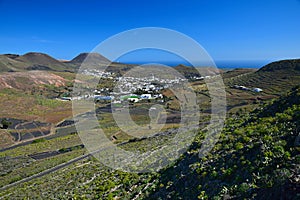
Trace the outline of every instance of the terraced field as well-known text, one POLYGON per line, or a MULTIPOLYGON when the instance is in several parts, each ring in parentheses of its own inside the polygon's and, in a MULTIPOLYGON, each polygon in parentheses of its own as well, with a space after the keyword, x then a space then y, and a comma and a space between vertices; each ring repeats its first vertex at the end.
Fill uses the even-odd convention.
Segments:
MULTIPOLYGON (((220 139, 213 149, 211 153, 201 159, 198 156, 204 132, 198 133, 193 144, 188 150, 177 162, 158 172, 137 174, 125 172, 108 168, 91 157, 82 157, 84 150, 76 150, 66 153, 36 160, 23 154, 17 154, 16 150, 10 150, 12 158, 5 157, 0 162, 5 170, 0 179, 3 186, 30 176, 35 173, 39 174, 46 169, 50 169, 63 163, 67 163, 76 156, 83 158, 63 167, 21 183, 1 190, 0 195, 3 199, 37 198, 64 199, 71 197, 75 199, 166 199, 186 198, 191 199, 220 199, 224 198, 243 199, 275 199, 279 197, 283 199, 298 199, 300 195, 299 190, 300 186, 299 181, 299 144, 293 143, 297 137, 294 133, 299 127, 298 119, 299 115, 299 88, 288 96, 258 110, 240 117, 234 116, 228 119, 225 127, 221 134, 220 139), (264 116, 257 120, 260 115, 264 116)), ((133 151, 142 151, 157 147, 158 141, 163 142, 173 135, 172 134, 164 134, 150 138, 138 140, 132 140, 126 144, 122 148, 133 151)), ((71 135, 35 144, 28 145, 28 152, 32 152, 38 145, 51 147, 57 143, 70 145, 69 140, 77 135, 71 135)))
MULTIPOLYGON (((1 120, 5 119, 9 125, 4 129, 0 129, 2 147, 9 147, 0 149, 0 198, 6 199, 41 198, 53 198, 62 199, 68 197, 76 199, 136 199, 161 197, 166 198, 179 198, 188 197, 204 199, 216 197, 226 198, 225 194, 234 198, 245 197, 262 193, 266 187, 274 187, 273 182, 277 184, 284 184, 272 177, 280 176, 286 183, 289 177, 285 174, 286 168, 290 167, 291 180, 293 190, 299 186, 294 184, 296 170, 288 164, 300 160, 296 155, 300 148, 293 146, 289 139, 279 137, 281 133, 294 138, 293 132, 298 129, 297 114, 299 109, 295 106, 277 115, 255 122, 257 113, 248 112, 262 106, 266 100, 280 96, 296 85, 300 83, 300 72, 293 69, 292 73, 284 70, 277 72, 261 70, 257 71, 244 69, 223 73, 224 82, 226 87, 229 118, 219 141, 211 154, 201 160, 198 158, 199 149, 206 133, 205 130, 198 131, 195 140, 187 152, 181 155, 179 160, 157 173, 134 174, 111 169, 99 163, 88 153, 76 132, 75 122, 71 117, 71 106, 69 102, 63 102, 32 94, 24 94, 12 89, 0 91, 1 120), (258 87, 264 90, 260 93, 233 88, 232 85, 243 85, 250 88, 258 87), (259 150, 262 141, 273 151, 259 150), (267 163, 271 159, 280 169, 270 170, 273 166, 267 163), (251 170, 255 175, 247 173, 244 169, 251 170), (235 183, 227 182, 230 176, 235 183), (286 164, 280 164, 281 159, 285 159, 286 164), (293 119, 293 124, 288 123, 287 119, 293 119), (264 158, 260 157, 259 152, 263 153, 264 158), (279 122, 273 127, 274 121, 279 122), (251 154, 254 148, 256 153, 251 154), (254 165, 261 166, 255 169, 254 165), (248 157, 242 157, 246 153, 248 157)), ((139 133, 141 138, 132 136, 122 131, 116 124, 109 105, 96 104, 96 112, 100 126, 110 140, 125 150, 131 151, 151 157, 151 153, 168 146, 169 142, 174 136, 181 118, 176 106, 176 98, 166 90, 168 104, 163 105, 167 114, 166 118, 157 118, 158 121, 167 121, 162 130, 150 136, 144 136, 143 132, 139 133)), ((203 81, 196 81, 191 83, 197 96, 202 115, 200 126, 206 126, 210 118, 210 100, 209 93, 203 81)), ((148 113, 153 104, 149 102, 134 104, 130 106, 130 117, 139 125, 149 124, 150 117, 148 113)), ((86 112, 79 114, 87 117, 92 113, 86 112)), ((290 98, 299 98, 294 93, 290 98)), ((150 167, 155 163, 149 162, 150 167)))
POLYGON ((267 95, 274 96, 272 95, 279 96, 283 94, 300 83, 300 72, 298 71, 281 70, 277 72, 260 71, 233 78, 226 83, 229 85, 242 85, 250 88, 254 88, 258 87, 263 89, 263 96, 269 96, 267 95))

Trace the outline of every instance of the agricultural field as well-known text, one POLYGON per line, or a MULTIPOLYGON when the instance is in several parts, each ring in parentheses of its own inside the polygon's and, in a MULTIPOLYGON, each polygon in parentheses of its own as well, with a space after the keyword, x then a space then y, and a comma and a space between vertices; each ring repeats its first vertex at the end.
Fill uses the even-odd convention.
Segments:
MULTIPOLYGON (((207 133, 205 128, 211 117, 211 101, 209 92, 203 80, 193 80, 190 84, 197 97, 197 103, 201 113, 199 121, 200 128, 196 133, 193 143, 176 161, 170 158, 170 163, 158 172, 132 173, 112 169, 102 164, 86 149, 75 127, 77 121, 72 118, 72 102, 58 100, 49 94, 63 95, 69 92, 75 75, 70 72, 52 72, 70 82, 62 87, 46 85, 32 93, 24 92, 17 88, 8 88, 0 90, 1 120, 2 127, 0 131, 1 137, 0 162, 1 173, 0 180, 0 198, 5 199, 21 199, 25 198, 46 199, 60 198, 89 199, 138 199, 181 198, 188 197, 192 199, 229 198, 250 198, 259 196, 270 198, 264 195, 265 190, 275 192, 278 186, 290 190, 292 195, 298 195, 297 177, 299 160, 299 147, 292 142, 297 140, 297 135, 292 134, 299 128, 298 120, 299 88, 295 88, 286 94, 297 83, 286 81, 280 85, 275 81, 267 87, 263 84, 271 79, 270 72, 240 69, 222 73, 227 99, 227 120, 218 142, 210 153, 200 161, 197 156, 201 148, 201 144, 207 133), (258 93, 250 90, 242 90, 232 86, 242 84, 248 87, 259 87, 264 90, 258 93), (187 193, 186 187, 195 188, 187 193), (284 160, 286 164, 281 164, 278 160, 284 160), (277 176, 281 179, 271 178, 277 176)), ((112 105, 106 101, 95 102, 95 112, 99 125, 111 142, 124 150, 151 157, 148 152, 155 152, 170 145, 180 127, 181 115, 180 102, 171 90, 166 89, 162 91, 164 102, 144 101, 133 103, 112 105), (112 111, 124 114, 126 132, 116 123, 112 111), (130 120, 139 126, 145 127, 137 133, 130 129, 130 120), (153 133, 156 127, 148 126, 151 120, 163 125, 159 131, 153 133), (159 104, 164 110, 161 114, 154 106, 159 104), (127 109, 131 119, 125 114, 127 109)), ((75 115, 88 117, 91 113, 82 106, 75 115)), ((103 81, 99 83, 99 87, 114 87, 113 81, 103 81)), ((92 77, 86 76, 85 81, 90 82, 94 81, 92 77)), ((161 163, 151 163, 148 167, 154 166, 161 163)), ((298 76, 294 75, 293 80, 297 81, 298 76)))
MULTIPOLYGON (((205 132, 199 132, 191 148, 177 161, 158 173, 150 173, 134 174, 111 169, 101 164, 92 157, 85 158, 57 171, 1 191, 0 195, 4 198, 65 198, 66 196, 81 199, 97 198, 102 199, 116 199, 120 198, 131 199, 155 199, 161 197, 181 198, 185 197, 194 198, 227 198, 231 197, 240 198, 250 198, 254 197, 260 199, 273 198, 282 189, 290 192, 278 194, 283 198, 292 199, 299 196, 299 184, 298 180, 299 168, 299 144, 294 142, 298 136, 293 133, 299 128, 298 118, 299 112, 299 88, 278 100, 240 117, 236 115, 229 118, 218 142, 211 153, 210 153, 199 162, 198 151, 205 132), (286 103, 293 99, 294 103, 286 103), (193 189, 186 190, 186 186, 193 189), (261 118, 257 122, 257 117, 261 118)), ((29 158, 19 157, 18 159, 27 165, 24 169, 14 170, 9 182, 13 182, 19 179, 18 172, 25 174, 20 178, 31 175, 26 169, 34 169, 34 173, 44 167, 53 166, 70 158, 69 156, 74 156, 85 153, 80 149, 70 153, 61 154, 58 158, 54 157, 40 160, 44 162, 42 164, 29 158)), ((154 137, 142 140, 132 140, 121 148, 128 150, 138 150, 142 152, 148 148, 155 148, 157 142, 154 137)), ((44 141, 35 145, 52 146, 49 141, 44 141)), ((62 137, 62 141, 68 141, 77 135, 62 137)), ((21 154, 11 150, 10 156, 21 154)), ((15 160, 11 160, 8 164, 14 165, 15 160)), ((167 139, 170 135, 160 137, 167 139)), ((55 142, 59 141, 58 137, 55 142)))

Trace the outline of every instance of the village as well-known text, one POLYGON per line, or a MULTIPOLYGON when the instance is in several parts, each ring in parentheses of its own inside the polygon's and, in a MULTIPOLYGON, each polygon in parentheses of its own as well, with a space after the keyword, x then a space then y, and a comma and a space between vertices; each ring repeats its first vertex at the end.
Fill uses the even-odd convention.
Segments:
MULTIPOLYGON (((84 70, 83 73, 85 75, 97 77, 104 81, 111 81, 116 83, 114 88, 110 87, 104 87, 95 89, 91 93, 83 95, 77 96, 64 96, 57 99, 64 101, 80 100, 87 99, 93 99, 97 102, 110 102, 113 104, 118 104, 124 102, 136 103, 142 101, 153 101, 155 100, 161 103, 165 102, 164 101, 164 97, 162 93, 163 90, 169 88, 177 87, 188 81, 186 78, 181 77, 163 78, 152 74, 148 77, 119 76, 112 72, 105 72, 98 70, 92 69, 94 70, 84 70)), ((191 78, 194 80, 202 80, 209 77, 195 76, 191 78)))

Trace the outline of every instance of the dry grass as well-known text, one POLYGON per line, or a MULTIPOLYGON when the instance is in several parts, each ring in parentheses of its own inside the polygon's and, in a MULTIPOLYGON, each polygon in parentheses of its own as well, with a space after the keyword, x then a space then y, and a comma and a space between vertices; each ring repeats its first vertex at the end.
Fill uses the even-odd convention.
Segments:
POLYGON ((33 120, 50 123, 57 123, 65 118, 72 116, 71 103, 69 102, 64 102, 56 100, 51 100, 24 94, 11 90, 11 92, 5 91, 0 92, 0 117, 14 118, 32 121, 33 120))
POLYGON ((3 148, 9 146, 13 144, 13 139, 9 133, 5 130, 0 129, 0 148, 3 148))

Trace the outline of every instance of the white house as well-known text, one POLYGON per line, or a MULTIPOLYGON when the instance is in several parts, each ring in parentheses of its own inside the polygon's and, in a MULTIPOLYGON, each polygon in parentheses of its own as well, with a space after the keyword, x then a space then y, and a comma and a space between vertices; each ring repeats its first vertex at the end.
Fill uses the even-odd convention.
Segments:
POLYGON ((260 88, 254 88, 253 91, 255 92, 259 92, 257 93, 264 91, 260 88))

